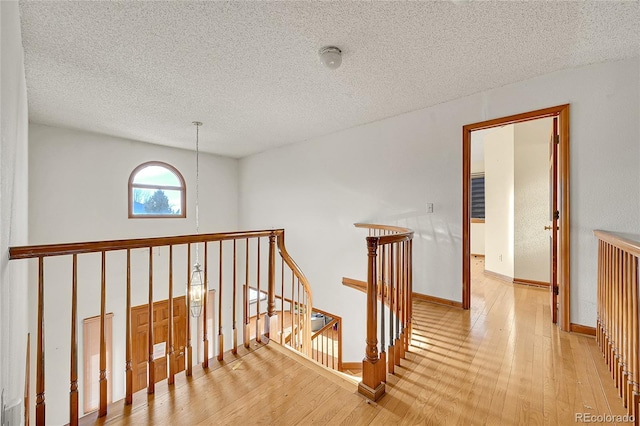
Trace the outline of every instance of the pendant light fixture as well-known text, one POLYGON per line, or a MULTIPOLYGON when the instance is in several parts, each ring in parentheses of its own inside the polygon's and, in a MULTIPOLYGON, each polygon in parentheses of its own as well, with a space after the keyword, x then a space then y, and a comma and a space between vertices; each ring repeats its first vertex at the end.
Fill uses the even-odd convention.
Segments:
MULTIPOLYGON (((197 318, 201 315, 203 305, 204 287, 203 272, 199 260, 199 244, 196 244, 196 261, 193 267, 189 284, 190 309, 192 317, 197 318)), ((203 122, 195 121, 191 123, 196 126, 196 199, 195 210, 196 232, 199 235, 199 128, 203 122)))

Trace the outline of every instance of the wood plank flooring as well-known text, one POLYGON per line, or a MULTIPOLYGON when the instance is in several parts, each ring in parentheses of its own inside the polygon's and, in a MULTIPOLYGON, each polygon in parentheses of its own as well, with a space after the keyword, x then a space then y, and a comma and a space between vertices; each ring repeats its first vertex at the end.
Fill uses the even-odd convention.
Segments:
POLYGON ((377 403, 369 403, 357 394, 355 385, 320 368, 271 344, 254 350, 239 359, 230 360, 209 373, 185 382, 122 415, 97 422, 118 425, 248 425, 258 424, 291 425, 299 424, 362 425, 412 424, 433 425, 575 425, 575 413, 624 415, 625 411, 593 337, 561 332, 550 322, 548 290, 498 281, 483 274, 481 260, 476 260, 473 265, 472 309, 467 311, 420 301, 414 302, 414 333, 410 351, 395 375, 388 378, 386 395, 377 403))

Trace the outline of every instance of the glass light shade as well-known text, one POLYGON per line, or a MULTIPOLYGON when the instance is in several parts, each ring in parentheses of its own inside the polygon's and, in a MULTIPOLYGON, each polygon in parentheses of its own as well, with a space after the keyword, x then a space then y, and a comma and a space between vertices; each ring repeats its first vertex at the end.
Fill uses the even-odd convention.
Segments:
POLYGON ((201 265, 197 262, 193 267, 190 280, 189 287, 190 310, 192 317, 197 318, 201 315, 203 305, 204 287, 204 281, 203 281, 201 265))
POLYGON ((342 61, 341 54, 342 53, 340 49, 336 47, 332 46, 327 46, 320 49, 318 53, 319 53, 321 63, 325 66, 330 69, 335 69, 340 67, 342 61))

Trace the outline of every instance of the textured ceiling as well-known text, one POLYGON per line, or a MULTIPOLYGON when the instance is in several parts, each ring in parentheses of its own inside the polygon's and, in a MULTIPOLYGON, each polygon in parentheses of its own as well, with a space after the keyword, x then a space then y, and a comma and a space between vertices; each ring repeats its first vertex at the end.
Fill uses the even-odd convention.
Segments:
POLYGON ((31 121, 86 130, 193 150, 195 142, 194 120, 204 121, 199 137, 203 151, 239 157, 410 111, 568 67, 635 56, 640 52, 640 2, 465 2, 153 2, 21 1, 22 28, 31 121), (332 71, 320 66, 316 50, 325 45, 336 45, 343 50, 343 67, 332 71))

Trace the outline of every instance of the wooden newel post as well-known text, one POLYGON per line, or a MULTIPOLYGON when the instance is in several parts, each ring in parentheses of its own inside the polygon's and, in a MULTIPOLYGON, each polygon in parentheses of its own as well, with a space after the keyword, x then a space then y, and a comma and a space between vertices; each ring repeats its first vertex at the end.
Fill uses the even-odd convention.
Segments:
POLYGON ((367 304, 367 329, 365 358, 363 359, 362 380, 359 384, 358 391, 367 398, 376 401, 384 395, 385 391, 385 384, 381 381, 382 376, 385 372, 384 366, 380 361, 378 356, 377 323, 377 271, 376 267, 377 257, 378 237, 367 237, 368 261, 367 304), (379 371, 382 366, 382 373, 379 371))
POLYGON ((271 339, 276 338, 275 333, 277 333, 278 327, 278 320, 275 301, 275 283, 276 269, 275 254, 276 236, 274 231, 269 235, 268 272, 268 284, 267 319, 265 323, 265 334, 271 339), (273 331, 274 335, 269 334, 273 331))

